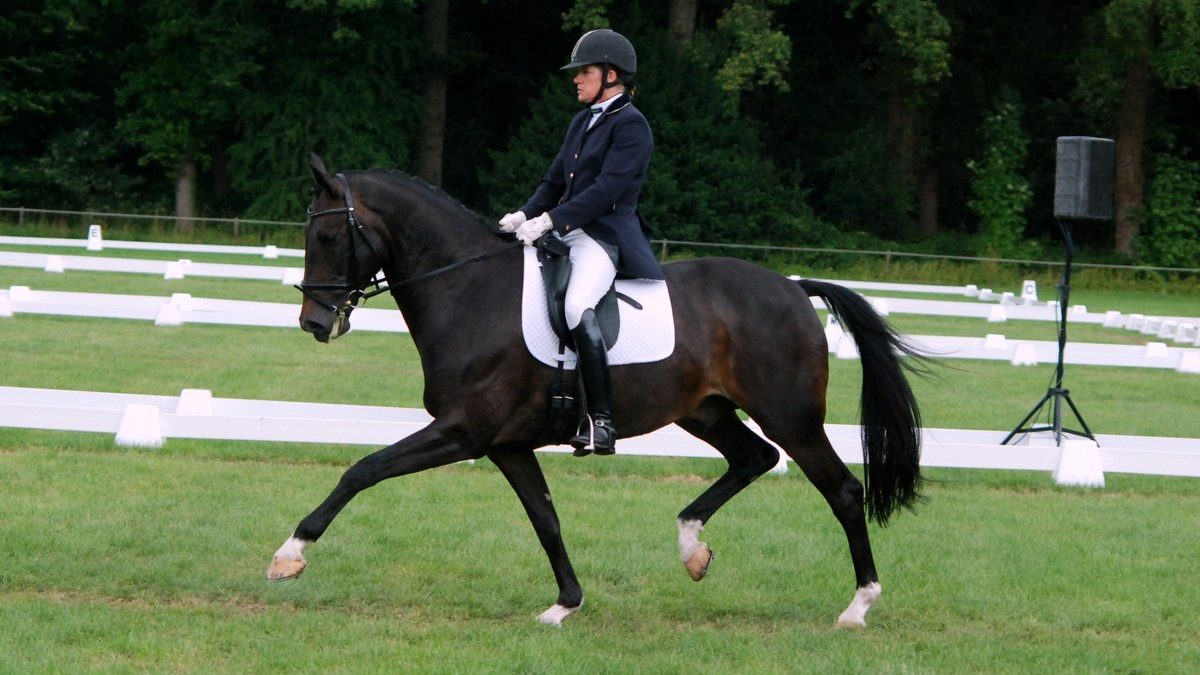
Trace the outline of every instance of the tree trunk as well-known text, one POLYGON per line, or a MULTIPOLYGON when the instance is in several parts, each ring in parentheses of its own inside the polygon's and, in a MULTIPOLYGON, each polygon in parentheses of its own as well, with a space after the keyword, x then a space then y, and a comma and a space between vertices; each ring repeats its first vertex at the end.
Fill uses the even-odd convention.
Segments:
POLYGON ((429 51, 430 62, 425 74, 424 101, 421 142, 418 160, 417 174, 434 185, 440 185, 442 177, 446 114, 448 23, 448 0, 427 0, 424 19, 424 30, 426 45, 429 51))
POLYGON ((939 228, 938 216, 940 180, 940 174, 937 168, 933 166, 923 166, 919 189, 919 232, 924 235, 931 235, 936 233, 939 228))
POLYGON ((1144 177, 1142 158, 1147 115, 1147 104, 1149 85, 1148 50, 1144 49, 1139 51, 1128 65, 1125 73, 1115 154, 1115 250, 1127 258, 1134 257, 1134 242, 1140 231, 1141 208, 1143 203, 1144 177))
POLYGON ((176 186, 175 203, 175 215, 180 219, 176 221, 178 232, 191 234, 194 230, 195 203, 196 163, 192 158, 184 158, 179 164, 176 186))
POLYGON ((690 43, 694 35, 697 10, 697 0, 670 0, 669 13, 669 26, 671 34, 675 42, 676 49, 680 51, 690 43))

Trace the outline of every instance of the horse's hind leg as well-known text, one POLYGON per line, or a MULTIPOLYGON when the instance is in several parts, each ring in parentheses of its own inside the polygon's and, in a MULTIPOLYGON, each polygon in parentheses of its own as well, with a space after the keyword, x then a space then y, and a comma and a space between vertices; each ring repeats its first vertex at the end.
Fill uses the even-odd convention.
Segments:
POLYGON ((706 574, 713 555, 707 544, 699 540, 700 533, 711 516, 735 495, 764 473, 778 464, 779 452, 742 423, 730 406, 715 422, 694 418, 681 419, 676 423, 688 432, 713 446, 727 459, 729 466, 726 472, 693 502, 680 512, 677 521, 681 560, 693 580, 700 581, 706 574))
POLYGON ((519 497, 548 557, 559 588, 559 596, 555 604, 537 617, 542 623, 560 626, 563 619, 575 612, 583 605, 583 595, 563 543, 558 519, 544 476, 534 452, 530 449, 496 449, 487 454, 501 471, 519 497))
POLYGON ((865 627, 865 615, 880 595, 881 591, 871 549, 863 503, 863 486, 837 455, 826 435, 820 415, 793 414, 789 420, 779 421, 768 418, 760 421, 767 436, 780 445, 796 462, 806 476, 826 500, 846 533, 856 577, 856 593, 852 602, 838 618, 837 625, 845 627, 865 627))
POLYGON ((345 472, 334 489, 320 506, 302 520, 292 535, 277 551, 266 575, 269 581, 279 581, 297 577, 305 570, 306 562, 302 553, 304 548, 318 539, 341 510, 358 493, 388 478, 413 473, 467 459, 481 456, 482 452, 473 451, 461 440, 466 436, 461 429, 435 420, 432 424, 396 443, 361 459, 345 472))

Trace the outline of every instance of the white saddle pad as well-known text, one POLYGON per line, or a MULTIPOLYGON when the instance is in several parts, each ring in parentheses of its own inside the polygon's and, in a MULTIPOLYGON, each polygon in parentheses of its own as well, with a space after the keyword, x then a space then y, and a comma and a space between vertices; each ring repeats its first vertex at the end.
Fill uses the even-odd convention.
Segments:
MULTIPOLYGON (((642 305, 641 311, 618 299, 620 327, 618 338, 608 355, 610 365, 616 365, 659 361, 669 357, 673 352, 675 335, 671 302, 665 280, 616 280, 616 290, 632 298, 642 305)), ((525 342, 531 354, 542 363, 556 367, 561 358, 566 369, 574 369, 577 356, 568 347, 560 358, 558 339, 551 328, 544 285, 535 249, 527 246, 525 250, 522 310, 522 323, 525 342)))

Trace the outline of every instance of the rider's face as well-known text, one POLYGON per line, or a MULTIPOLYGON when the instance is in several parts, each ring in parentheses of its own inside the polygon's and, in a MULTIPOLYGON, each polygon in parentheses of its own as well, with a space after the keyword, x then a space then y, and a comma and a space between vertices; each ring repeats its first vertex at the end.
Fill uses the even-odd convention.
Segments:
POLYGON ((581 103, 590 104, 597 96, 601 89, 602 77, 602 71, 600 67, 594 64, 589 64, 578 69, 573 80, 577 90, 577 98, 581 103))

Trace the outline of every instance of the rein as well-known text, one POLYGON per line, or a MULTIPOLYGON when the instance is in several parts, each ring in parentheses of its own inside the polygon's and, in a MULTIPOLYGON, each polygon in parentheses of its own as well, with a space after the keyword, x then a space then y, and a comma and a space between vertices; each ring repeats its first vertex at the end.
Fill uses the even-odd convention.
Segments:
POLYGON ((360 299, 366 300, 389 291, 394 291, 406 286, 418 283, 466 265, 486 259, 522 244, 520 240, 510 242, 496 249, 445 265, 423 274, 391 284, 384 273, 383 278, 374 277, 366 283, 376 286, 370 292, 351 284, 350 280, 356 277, 355 231, 378 261, 380 257, 362 225, 355 217, 355 209, 347 178, 342 172, 335 175, 343 187, 345 206, 321 211, 307 210, 308 219, 341 212, 346 214, 350 243, 346 282, 311 282, 303 280, 294 286, 306 297, 335 313, 341 322, 360 299), (321 300, 312 292, 323 290, 347 291, 347 296, 341 307, 321 300))

